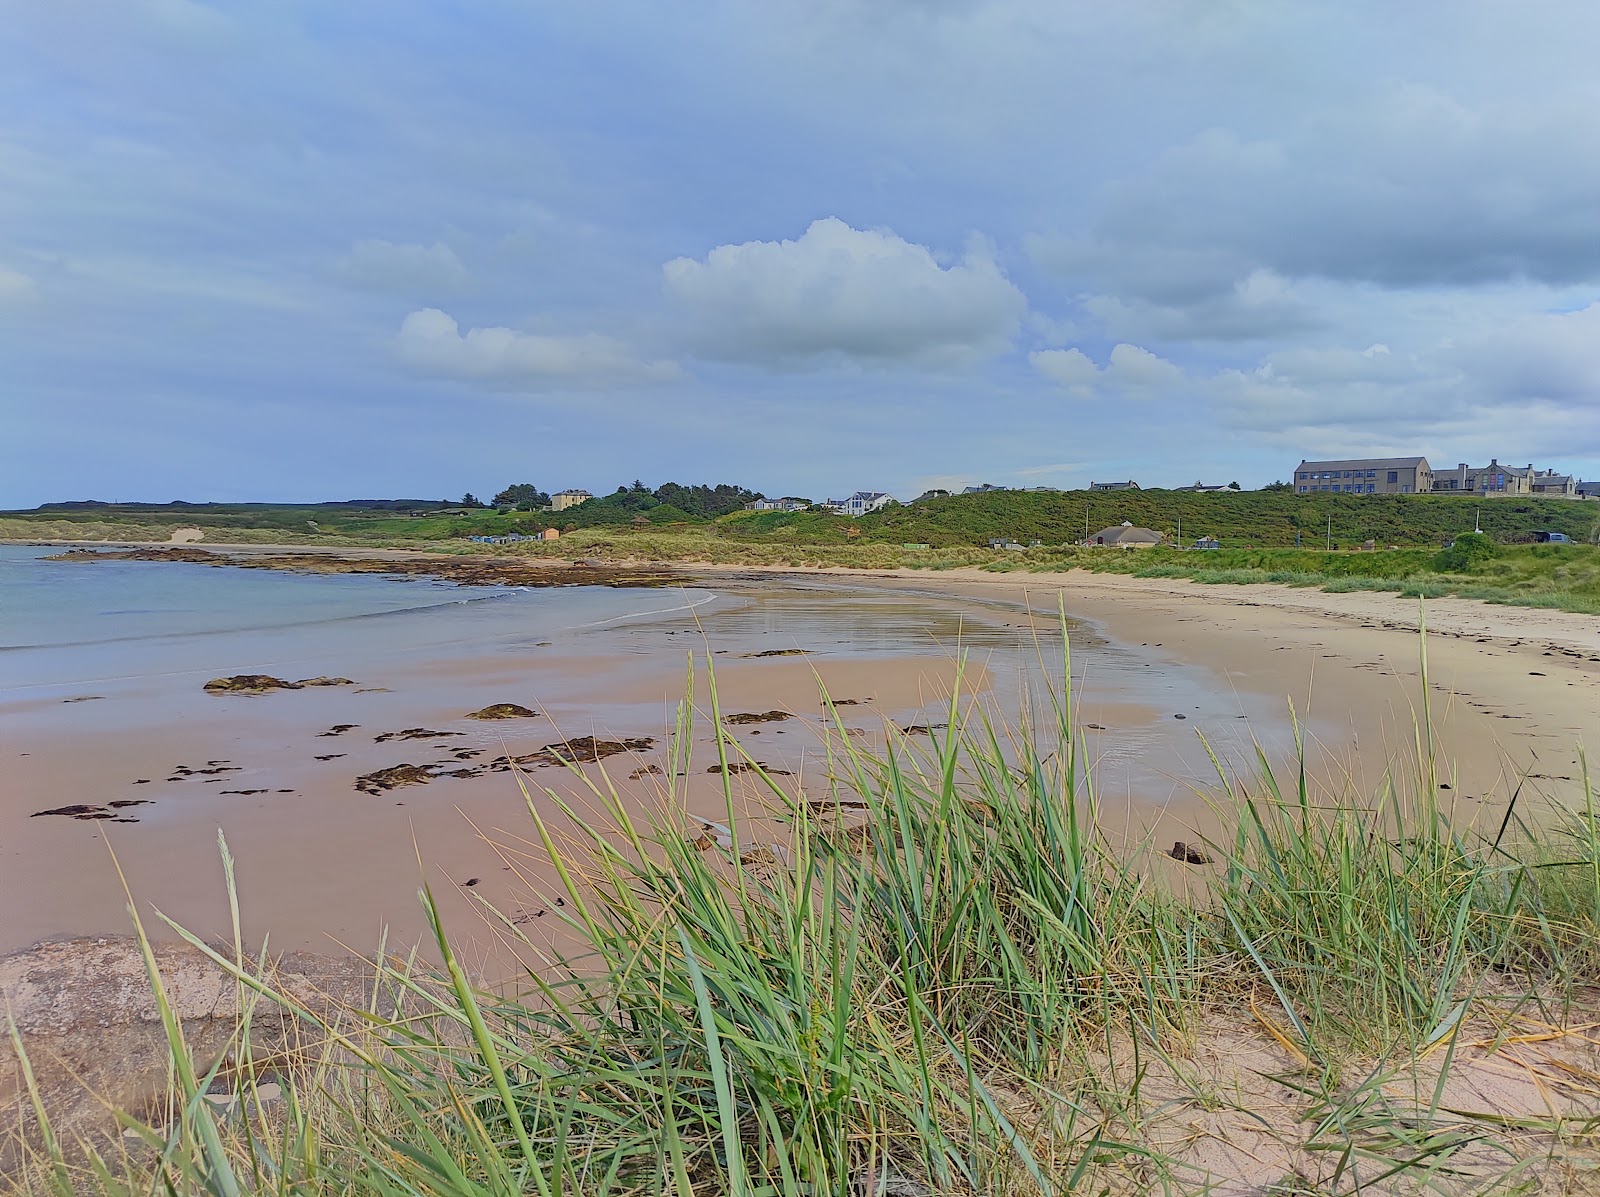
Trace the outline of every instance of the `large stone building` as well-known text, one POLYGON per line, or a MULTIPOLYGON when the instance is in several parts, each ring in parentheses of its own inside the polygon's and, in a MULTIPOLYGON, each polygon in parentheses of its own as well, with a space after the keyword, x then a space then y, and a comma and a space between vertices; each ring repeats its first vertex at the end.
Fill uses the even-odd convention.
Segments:
POLYGON ((1461 462, 1454 470, 1435 472, 1432 490, 1438 492, 1456 494, 1470 494, 1480 497, 1535 495, 1554 497, 1575 497, 1575 482, 1570 475, 1559 474, 1552 470, 1535 470, 1531 463, 1524 467, 1501 465, 1496 458, 1485 467, 1473 467, 1461 462))
POLYGON ((1433 489, 1433 474, 1425 457, 1408 457, 1317 461, 1302 461, 1294 470, 1294 493, 1334 492, 1355 494, 1424 493, 1433 489))

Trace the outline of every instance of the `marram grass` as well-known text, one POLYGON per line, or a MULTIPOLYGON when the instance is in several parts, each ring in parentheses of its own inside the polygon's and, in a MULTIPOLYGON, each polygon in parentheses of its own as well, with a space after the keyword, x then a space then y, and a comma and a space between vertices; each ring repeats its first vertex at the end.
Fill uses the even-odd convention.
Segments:
MULTIPOLYGON (((711 841, 678 810, 698 714, 685 701, 671 748, 663 816, 642 816, 597 767, 571 774, 601 816, 584 819, 557 790, 524 788, 532 834, 555 864, 562 917, 583 951, 533 974, 517 1001, 478 990, 463 971, 432 895, 423 893, 443 970, 378 958, 371 1006, 337 1018, 297 1009, 318 1049, 279 1076, 286 1099, 215 1116, 153 968, 152 981, 173 1047, 172 1114, 164 1126, 134 1124, 116 1147, 60 1143, 42 1108, 30 1166, 11 1180, 25 1194, 644 1194, 1201 1193, 1593 1191, 1596 1122, 1574 1112, 1600 1079, 1567 1062, 1549 1083, 1564 1100, 1534 1114, 1458 1106, 1451 1083, 1469 1042, 1512 1035, 1535 1012, 1555 1040, 1600 963, 1600 839, 1590 786, 1585 810, 1531 814, 1514 794, 1487 835, 1458 828, 1441 806, 1426 706, 1418 713, 1417 752, 1366 800, 1317 784, 1303 762, 1222 779, 1215 800, 1229 830, 1203 849, 1216 860, 1182 893, 1161 882, 1149 848, 1107 831, 1075 730, 1066 659, 1048 705, 1008 725, 958 689, 944 727, 870 751, 835 727, 825 786, 800 794, 759 770, 741 776, 764 788, 785 829, 777 845, 744 842, 726 768, 727 826, 711 841), (1255 1136, 1248 1161, 1218 1164, 1190 1127, 1228 1125, 1255 1136), (1196 1061, 1252 1043, 1232 1080, 1208 1078, 1196 1061)), ((187 937, 237 979, 242 1003, 291 1002, 265 972, 187 937)), ((233 1052, 245 1099, 253 1071, 246 1012, 233 1052)), ((718 731, 718 764, 739 759, 739 745, 718 731)), ((720 730, 714 679, 708 720, 720 730)), ((520 928, 488 908, 508 936, 520 928)))

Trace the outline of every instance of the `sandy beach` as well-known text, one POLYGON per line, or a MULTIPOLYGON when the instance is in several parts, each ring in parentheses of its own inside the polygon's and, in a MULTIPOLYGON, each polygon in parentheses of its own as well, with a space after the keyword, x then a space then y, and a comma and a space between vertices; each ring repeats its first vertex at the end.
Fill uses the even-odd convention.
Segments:
MULTIPOLYGON (((484 902, 539 939, 549 888, 517 778, 489 764, 589 736, 635 745, 582 771, 591 782, 604 772, 632 808, 672 807, 688 831, 723 828, 729 816, 710 729, 706 662, 713 663, 722 713, 792 716, 730 727, 732 738, 795 793, 826 792, 829 753, 841 734, 876 749, 893 726, 937 724, 960 667, 963 691, 1011 717, 1040 696, 1040 673, 1060 669, 1055 610, 1063 600, 1074 622, 1074 694, 1108 829, 1161 844, 1206 834, 1219 791, 1205 742, 1244 775, 1257 742, 1280 767, 1293 758, 1289 702, 1302 720, 1319 780, 1369 793, 1390 763, 1414 757, 1422 690, 1417 604, 1391 595, 1212 586, 1101 575, 731 570, 695 565, 683 577, 724 601, 539 645, 409 653, 351 674, 352 685, 251 696, 205 695, 194 677, 152 695, 47 692, 8 700, 0 951, 52 936, 124 931, 126 902, 107 850, 113 848, 137 900, 206 935, 222 932, 226 915, 215 837, 221 830, 237 858, 247 936, 284 948, 373 950, 387 927, 392 943, 412 943, 424 932, 415 891, 429 882, 485 972, 504 971, 507 948, 484 902), (694 695, 701 717, 688 776, 675 795, 664 787, 666 741, 692 658, 699 658, 694 695), (404 763, 425 768, 427 784, 357 790, 359 780, 404 763), (537 717, 488 723, 463 718, 495 701, 525 704, 537 717), (72 804, 96 805, 134 822, 33 816, 72 804), (826 727, 818 680, 837 701, 842 730, 826 727)), ((1448 806, 1462 825, 1496 817, 1519 784, 1525 806, 1581 803, 1578 745, 1600 740, 1600 630, 1586 617, 1444 600, 1427 603, 1429 692, 1448 806)), ((544 762, 525 771, 542 813, 556 809, 539 787, 597 811, 584 779, 544 762)), ((768 795, 743 773, 730 781, 745 842, 782 836, 761 817, 768 795)), ((346 673, 335 655, 307 671, 346 673)))

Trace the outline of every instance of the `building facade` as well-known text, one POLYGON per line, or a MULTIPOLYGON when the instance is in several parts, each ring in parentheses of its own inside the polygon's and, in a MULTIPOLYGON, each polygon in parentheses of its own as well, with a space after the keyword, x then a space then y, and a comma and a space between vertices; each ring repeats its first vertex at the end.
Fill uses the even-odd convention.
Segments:
POLYGON ((558 492, 552 496, 551 506, 554 511, 561 511, 578 505, 594 497, 591 493, 581 489, 570 489, 558 492))
POLYGON ((1576 482, 1570 475, 1560 474, 1553 470, 1535 470, 1531 463, 1524 467, 1506 466, 1493 459, 1487 466, 1473 467, 1461 462, 1454 470, 1435 472, 1433 488, 1437 493, 1470 494, 1479 497, 1538 495, 1550 497, 1576 497, 1576 482))
POLYGON ((1297 494, 1326 492, 1360 494, 1426 493, 1434 488, 1433 472, 1424 457, 1357 459, 1321 461, 1301 461, 1294 471, 1294 489, 1297 494))
POLYGON ((1100 482, 1090 481, 1089 491, 1110 491, 1139 490, 1140 486, 1135 480, 1113 482, 1100 482))
POLYGON ((874 492, 858 491, 845 500, 828 499, 823 505, 828 510, 854 518, 879 510, 893 500, 891 495, 883 492, 874 492))

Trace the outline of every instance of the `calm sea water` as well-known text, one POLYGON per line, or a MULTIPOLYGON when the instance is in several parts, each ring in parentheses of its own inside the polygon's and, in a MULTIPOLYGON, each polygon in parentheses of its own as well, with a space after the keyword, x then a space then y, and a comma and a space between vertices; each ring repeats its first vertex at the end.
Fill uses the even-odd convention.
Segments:
POLYGON ((716 597, 704 591, 584 587, 535 589, 461 586, 443 581, 373 575, 305 575, 168 562, 106 561, 86 563, 45 560, 60 549, 0 545, 0 689, 15 697, 42 688, 106 683, 176 673, 282 672, 298 676, 354 667, 379 655, 435 654, 498 643, 538 642, 589 628, 612 626, 705 604, 716 597))

